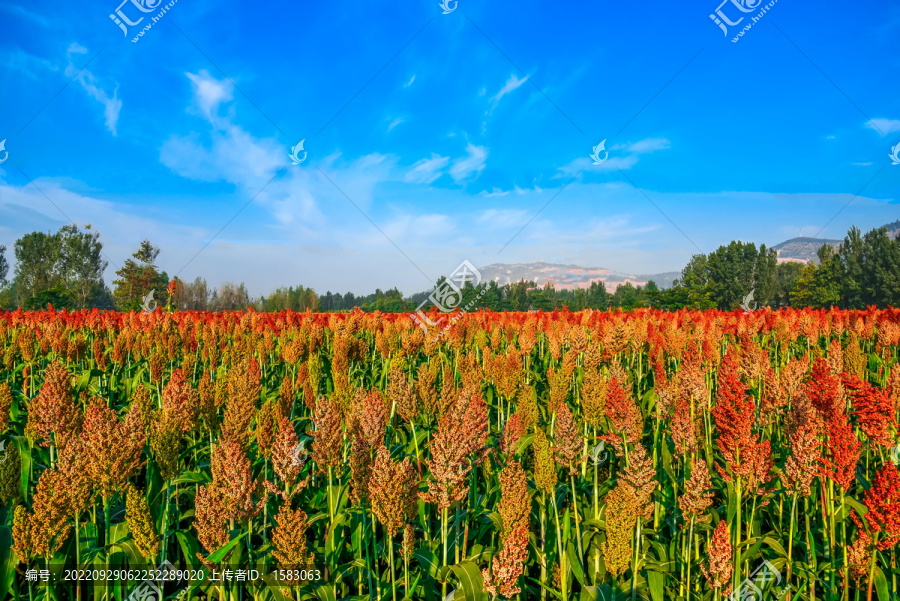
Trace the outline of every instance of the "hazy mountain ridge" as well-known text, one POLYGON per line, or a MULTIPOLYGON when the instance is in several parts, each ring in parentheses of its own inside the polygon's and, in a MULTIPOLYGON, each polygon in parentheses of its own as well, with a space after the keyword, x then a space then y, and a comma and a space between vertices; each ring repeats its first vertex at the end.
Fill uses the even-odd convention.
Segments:
MULTIPOLYGON (((681 276, 681 272, 666 272, 654 274, 627 274, 600 267, 586 267, 537 261, 529 263, 503 264, 491 264, 479 269, 483 281, 494 281, 500 286, 521 281, 533 281, 539 288, 551 283, 556 289, 568 289, 587 288, 595 281, 603 281, 608 292, 613 293, 619 285, 629 282, 636 286, 645 286, 648 281, 654 281, 659 288, 668 288, 681 276)), ((826 239, 807 237, 796 237, 770 247, 778 252, 778 261, 818 262, 817 252, 824 243, 836 247, 842 243, 843 239, 826 239)), ((892 238, 900 234, 900 220, 884 225, 892 238)))
POLYGON ((492 264, 479 269, 483 281, 494 281, 500 286, 521 281, 534 281, 538 288, 550 283, 557 289, 589 288, 593 281, 602 281, 610 293, 614 292, 619 285, 629 281, 636 286, 645 286, 651 279, 661 288, 670 287, 675 279, 680 276, 680 272, 668 272, 656 274, 627 274, 600 267, 586 267, 551 263, 539 262, 512 264, 492 264))

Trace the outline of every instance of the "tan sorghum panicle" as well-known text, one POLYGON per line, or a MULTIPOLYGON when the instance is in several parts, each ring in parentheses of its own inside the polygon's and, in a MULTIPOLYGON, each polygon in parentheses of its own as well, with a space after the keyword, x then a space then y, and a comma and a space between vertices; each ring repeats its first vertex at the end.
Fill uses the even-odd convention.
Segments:
POLYGON ((630 490, 633 497, 633 506, 638 516, 642 516, 646 520, 652 515, 653 505, 651 501, 652 495, 657 485, 655 478, 656 473, 653 467, 653 462, 642 445, 638 444, 628 454, 628 465, 621 477, 623 486, 630 490))
POLYGON ((529 428, 524 423, 523 414, 520 410, 515 412, 505 424, 502 437, 500 441, 500 448, 501 452, 508 455, 516 452, 522 438, 527 435, 529 428))
POLYGON ((817 474, 816 467, 821 458, 821 450, 818 435, 821 429, 820 418, 805 395, 806 402, 797 401, 794 406, 786 428, 791 448, 791 454, 786 461, 784 469, 780 476, 782 485, 793 493, 805 496, 810 495, 810 487, 817 474))
POLYGON ((216 403, 216 387, 212 381, 209 370, 205 370, 198 386, 199 413, 203 420, 206 432, 213 432, 218 426, 218 407, 216 403))
POLYGON ((299 486, 292 492, 295 494, 304 488, 308 484, 309 476, 303 480, 298 481, 301 470, 308 458, 308 451, 299 445, 293 423, 288 417, 282 417, 278 426, 278 430, 272 450, 272 462, 275 473, 281 481, 285 490, 290 489, 295 483, 299 486))
POLYGON ((891 368, 886 387, 887 393, 892 402, 895 412, 900 411, 900 363, 895 363, 891 368))
POLYGON ((267 459, 271 458, 272 445, 276 434, 276 430, 281 417, 279 411, 277 401, 271 400, 265 402, 257 412, 255 433, 259 451, 262 456, 267 459))
MULTIPOLYGON (((275 520, 277 525, 273 532, 272 541, 274 548, 271 552, 273 557, 277 560, 280 569, 295 571, 308 569, 313 566, 314 556, 308 549, 306 538, 306 530, 308 529, 307 514, 301 509, 292 510, 289 504, 285 504, 280 508, 275 520)), ((295 581, 284 580, 288 584, 294 584, 295 581)))
POLYGON ((178 462, 181 451, 183 434, 180 425, 173 419, 164 415, 155 422, 149 438, 151 452, 159 468, 162 479, 166 481, 174 477, 178 472, 178 462))
POLYGON ((518 525, 507 537, 498 555, 493 558, 492 570, 482 569, 482 573, 485 589, 493 595, 509 599, 521 592, 521 588, 517 584, 525 569, 525 563, 528 557, 528 528, 524 525, 518 525))
MULTIPOLYGON (((424 363, 419 366, 417 372, 417 379, 415 385, 418 404, 429 418, 438 418, 441 413, 438 399, 437 380, 439 365, 438 360, 432 360, 427 363, 424 363)), ((442 390, 442 395, 446 393, 442 390)))
POLYGON ((29 403, 26 435, 33 439, 44 439, 40 446, 50 446, 51 434, 55 437, 56 446, 62 448, 69 438, 77 433, 80 428, 81 417, 75 406, 72 392, 71 375, 63 364, 54 361, 44 371, 44 381, 39 395, 29 403))
POLYGON ((213 483, 222 495, 225 511, 229 519, 241 522, 255 515, 262 509, 262 504, 253 502, 253 495, 259 491, 260 485, 252 476, 250 461, 239 442, 231 439, 226 439, 217 446, 212 455, 211 468, 213 483))
POLYGON ((851 375, 855 375, 861 379, 865 379, 865 375, 868 367, 868 358, 862 351, 859 344, 858 337, 855 332, 851 332, 850 337, 850 342, 843 352, 843 371, 851 375))
POLYGON ((468 487, 466 478, 473 465, 484 458, 487 435, 487 408, 481 395, 473 389, 461 390, 455 405, 440 421, 437 433, 431 444, 431 457, 425 460, 432 477, 427 492, 421 497, 428 502, 437 504, 440 509, 449 508, 452 503, 465 497, 468 491, 468 487))
POLYGON ((360 387, 354 396, 350 418, 350 429, 356 436, 360 436, 369 446, 374 447, 383 443, 387 425, 390 415, 390 408, 386 404, 380 393, 374 387, 369 393, 360 387))
POLYGON ((550 398, 548 408, 551 414, 557 413, 561 404, 565 404, 571 385, 571 378, 564 368, 557 368, 551 364, 547 373, 547 377, 550 390, 550 398))
POLYGON ((501 498, 498 511, 502 519, 503 525, 503 531, 501 537, 501 542, 505 542, 512 532, 520 526, 528 527, 530 519, 531 507, 531 494, 528 488, 527 475, 518 461, 510 459, 500 474, 501 498))
POLYGON ((843 349, 839 338, 835 338, 830 344, 828 350, 826 362, 831 370, 832 374, 836 374, 841 373, 844 369, 843 349))
POLYGON ((34 543, 31 535, 30 520, 26 509, 22 504, 15 507, 12 531, 13 541, 13 549, 20 561, 27 565, 36 554, 34 551, 34 543))
POLYGON ((175 419, 181 426, 184 433, 190 432, 196 425, 199 407, 199 398, 197 392, 185 378, 181 369, 176 369, 172 374, 171 378, 162 391, 162 407, 164 412, 175 419))
POLYGON ((395 536, 397 532, 415 516, 417 505, 418 479, 416 472, 408 457, 399 462, 392 461, 388 449, 382 445, 378 448, 369 483, 369 492, 373 512, 390 537, 395 536))
POLYGON ((690 477, 685 483, 685 492, 678 500, 679 506, 687 519, 697 518, 704 514, 712 504, 714 496, 709 470, 705 460, 697 459, 692 468, 690 477))
POLYGON ((630 566, 632 551, 632 542, 634 538, 636 519, 636 508, 634 504, 634 496, 630 488, 620 483, 606 497, 605 506, 606 541, 601 544, 601 549, 607 570, 616 578, 627 570, 630 566))
POLYGON ((261 376, 259 366, 255 359, 251 358, 242 361, 228 372, 228 397, 222 422, 222 437, 232 439, 246 445, 249 441, 249 426, 255 414, 261 391, 261 376))
POLYGON ((532 447, 534 454, 534 472, 535 482, 537 489, 547 494, 553 494, 555 490, 558 478, 556 466, 550 446, 549 442, 542 428, 536 426, 532 447))
POLYGON ((13 399, 12 394, 12 390, 7 382, 0 382, 0 432, 3 432, 6 428, 11 418, 10 413, 13 399))
POLYGON ((89 456, 82 451, 84 443, 80 437, 72 439, 60 453, 57 468, 61 481, 65 483, 65 493, 67 497, 65 504, 69 512, 69 516, 78 519, 92 507, 96 496, 92 486, 91 474, 86 465, 89 456))
POLYGON ((351 449, 349 458, 350 476, 350 483, 351 487, 350 496, 353 502, 359 505, 365 504, 368 500, 369 488, 369 481, 371 476, 373 459, 371 447, 361 438, 355 437, 351 444, 351 449))
POLYGON ((136 546, 143 557, 149 561, 155 560, 158 554, 161 540, 155 528, 151 514, 144 494, 132 485, 128 485, 126 503, 126 518, 136 546))
MULTIPOLYGON (((856 540, 847 548, 847 561, 849 569, 849 575, 854 581, 858 587, 865 583, 867 579, 869 570, 869 561, 874 550, 871 538, 865 531, 856 515, 852 513, 852 517, 859 527, 856 540)), ((844 577, 844 570, 841 568, 841 576, 844 577)))
POLYGON ((61 479, 59 471, 52 469, 47 469, 40 476, 32 504, 32 512, 27 517, 32 556, 49 557, 62 547, 69 533, 70 527, 67 519, 71 512, 67 506, 66 502, 71 496, 66 493, 66 483, 61 479))
POLYGON ((136 417, 136 412, 130 414, 131 419, 120 421, 115 412, 106 406, 103 400, 95 397, 88 408, 84 420, 82 439, 82 450, 86 468, 94 490, 106 500, 121 491, 129 478, 136 473, 143 464, 142 453, 145 442, 142 425, 136 417))
POLYGON ((228 513, 223 495, 219 492, 215 483, 211 483, 200 486, 195 497, 195 515, 194 526, 197 532, 197 538, 207 553, 211 553, 229 541, 228 528, 228 513))
POLYGON ((156 409, 150 388, 145 383, 141 383, 133 390, 131 401, 132 411, 136 411, 143 431, 148 436, 152 434, 156 421, 156 409))
POLYGON ((535 392, 531 386, 527 385, 523 385, 519 390, 516 400, 517 406, 517 413, 520 413, 522 417, 522 425, 526 430, 530 430, 538 419, 539 414, 535 392))
POLYGON ((607 394, 606 381, 599 372, 585 370, 581 392, 582 410, 585 421, 594 428, 598 428, 605 416, 606 392, 607 394))
POLYGON ((700 566, 712 589, 724 588, 723 594, 728 594, 730 590, 730 583, 733 571, 732 550, 727 523, 722 519, 715 530, 708 551, 708 559, 705 565, 700 566))
POLYGON ((282 380, 279 391, 278 402, 277 402, 279 410, 282 416, 290 417, 293 409, 294 399, 294 386, 291 376, 287 375, 282 380))
POLYGON ((167 360, 163 353, 155 349, 149 356, 149 365, 150 379, 153 384, 160 384, 162 380, 162 376, 165 369, 167 360))
POLYGON ((408 563, 412 558, 415 548, 416 537, 414 529, 411 524, 407 524, 404 529, 403 533, 402 550, 402 556, 404 561, 408 563))
POLYGON ((416 394, 413 387, 409 382, 404 372, 397 365, 393 365, 390 371, 387 392, 387 398, 388 402, 396 406, 396 411, 404 421, 409 423, 416 419, 419 413, 419 409, 416 394))
POLYGON ((5 459, 0 464, 0 505, 10 506, 21 497, 21 457, 17 445, 11 442, 6 445, 5 459))
POLYGON ((342 455, 343 436, 340 409, 336 403, 328 399, 323 395, 318 400, 313 418, 315 429, 312 435, 314 439, 312 447, 312 458, 316 463, 320 473, 325 473, 330 467, 338 476, 342 471, 343 466, 342 455))
POLYGON ((563 402, 559 407, 557 413, 557 419, 554 431, 555 443, 553 447, 557 462, 564 467, 568 467, 571 476, 578 471, 578 464, 583 458, 583 449, 584 441, 582 433, 567 404, 563 402))

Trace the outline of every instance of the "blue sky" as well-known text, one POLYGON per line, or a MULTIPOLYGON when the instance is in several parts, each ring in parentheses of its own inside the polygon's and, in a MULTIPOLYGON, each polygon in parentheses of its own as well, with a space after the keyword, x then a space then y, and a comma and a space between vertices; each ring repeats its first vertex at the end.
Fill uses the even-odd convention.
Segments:
POLYGON ((159 265, 182 279, 246 282, 252 294, 263 294, 282 284, 360 293, 395 286, 407 293, 424 290, 466 258, 477 266, 542 260, 639 273, 678 271, 693 254, 738 239, 771 245, 796 235, 842 237, 852 224, 866 230, 899 218, 900 167, 887 156, 900 141, 900 52, 900 4, 857 3, 777 1, 736 43, 730 40, 767 5, 754 0, 671 3, 491 3, 462 0, 446 15, 437 2, 250 3, 179 0, 135 43, 131 39, 166 5, 154 0, 81 4, 52 0, 39 3, 0 3, 0 137, 10 155, 0 167, 0 243, 9 247, 28 230, 54 230, 70 220, 99 230, 110 264, 107 280, 145 237, 161 248, 159 265), (718 9, 736 25, 726 37, 709 16, 718 9), (288 153, 302 139, 308 156, 301 165, 292 165, 288 153), (118 10, 135 24, 125 36, 109 15, 118 10), (604 138, 608 159, 595 166, 588 154, 604 138))

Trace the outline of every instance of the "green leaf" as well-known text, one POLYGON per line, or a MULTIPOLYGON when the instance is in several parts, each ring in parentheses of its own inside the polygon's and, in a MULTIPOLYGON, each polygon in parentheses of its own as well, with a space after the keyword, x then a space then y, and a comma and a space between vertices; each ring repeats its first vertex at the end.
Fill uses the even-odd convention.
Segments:
POLYGON ((242 537, 238 537, 218 549, 207 557, 207 561, 216 564, 220 563, 229 553, 233 549, 244 539, 242 537))
POLYGON ((663 601, 664 597, 664 593, 665 575, 659 572, 647 570, 646 574, 647 580, 653 601, 663 601))
POLYGON ((336 601, 336 597, 334 593, 333 588, 329 585, 325 584, 314 590, 318 598, 322 601, 336 601))
POLYGON ((880 567, 876 567, 873 582, 879 601, 890 601, 890 598, 887 580, 883 572, 880 567))
POLYGON ((585 582, 581 559, 578 555, 574 545, 570 540, 567 546, 567 553, 573 574, 582 587, 585 586, 585 582))
POLYGON ((10 527, 4 525, 0 527, 0 599, 4 599, 14 579, 15 567, 19 562, 19 559, 12 548, 13 539, 10 527))
MULTIPOLYGON (((171 480, 171 485, 190 484, 205 484, 211 481, 211 477, 206 473, 188 471, 171 480)), ((173 488, 172 493, 176 492, 173 488)))
POLYGON ((418 548, 413 554, 414 559, 415 558, 426 573, 433 578, 436 578, 439 570, 439 564, 436 554, 426 547, 418 548))
POLYGON ((488 601, 488 597, 485 591, 481 572, 476 563, 466 561, 459 564, 448 566, 459 582, 467 601, 488 601))

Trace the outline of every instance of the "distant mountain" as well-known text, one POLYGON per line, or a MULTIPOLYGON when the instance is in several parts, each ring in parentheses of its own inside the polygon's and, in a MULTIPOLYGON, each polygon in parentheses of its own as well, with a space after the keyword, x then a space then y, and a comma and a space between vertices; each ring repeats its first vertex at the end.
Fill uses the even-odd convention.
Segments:
POLYGON ((550 283, 557 289, 568 289, 587 288, 595 281, 602 281, 611 294, 621 283, 630 282, 635 286, 644 286, 652 279, 659 288, 670 288, 674 280, 680 276, 680 272, 670 272, 646 275, 622 273, 599 267, 587 268, 575 265, 567 265, 548 263, 540 261, 523 264, 492 264, 479 269, 483 281, 495 281, 500 286, 521 281, 533 281, 540 287, 550 283))
MULTIPOLYGON (((778 261, 798 261, 806 263, 811 262, 818 262, 817 250, 824 244, 828 244, 836 248, 844 240, 830 239, 823 239, 804 237, 797 237, 780 243, 771 247, 778 252, 778 261)), ((900 220, 885 225, 891 238, 895 238, 900 232, 900 220)))
POLYGON ((818 261, 817 252, 824 244, 828 244, 836 248, 842 241, 833 239, 822 239, 806 237, 796 237, 780 243, 771 247, 778 252, 778 258, 779 262, 788 261, 796 261, 806 263, 818 261))

